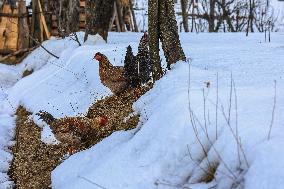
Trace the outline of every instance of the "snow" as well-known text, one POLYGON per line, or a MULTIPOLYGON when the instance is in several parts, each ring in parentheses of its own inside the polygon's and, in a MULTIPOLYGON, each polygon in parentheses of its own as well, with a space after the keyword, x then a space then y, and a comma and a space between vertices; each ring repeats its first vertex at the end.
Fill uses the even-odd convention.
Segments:
MULTIPOLYGON (((250 34, 248 38, 242 33, 200 34, 187 34, 181 33, 180 38, 189 62, 179 62, 160 80, 156 82, 154 88, 141 97, 133 106, 135 112, 140 114, 139 126, 134 130, 116 132, 91 148, 71 156, 52 172, 52 187, 56 189, 73 188, 128 188, 132 189, 157 188, 186 188, 203 189, 213 187, 220 189, 237 188, 256 189, 281 189, 284 183, 284 159, 283 155, 284 133, 283 129, 284 113, 283 79, 284 33, 272 33, 272 43, 264 43, 264 34, 250 34), (208 170, 208 163, 216 169, 213 180, 208 183, 204 182, 205 174, 204 169, 208 170), (274 97, 274 80, 276 80, 276 100, 271 138, 268 140, 269 127, 271 123, 274 97), (218 74, 218 87, 217 130, 216 123, 217 72, 218 74), (210 82, 210 86, 206 88, 206 82, 210 82)), ((59 40, 54 38, 43 44, 60 58, 56 59, 39 48, 32 53, 19 66, 8 66, 0 65, 0 81, 2 88, 0 92, 0 189, 12 183, 6 173, 12 158, 9 148, 13 143, 15 122, 14 111, 21 104, 32 113, 30 118, 42 128, 42 141, 51 145, 57 143, 47 124, 41 122, 35 114, 40 110, 46 110, 56 117, 71 116, 85 114, 89 106, 97 100, 111 95, 111 91, 101 84, 98 75, 98 65, 92 56, 99 51, 107 55, 114 65, 123 65, 126 47, 130 44, 136 54, 141 33, 110 33, 107 44, 97 36, 91 37, 82 47, 69 38, 59 40), (35 71, 30 75, 22 79, 22 74, 27 69, 35 71)), ((83 38, 84 33, 79 33, 79 39, 83 38)), ((165 58, 161 57, 164 65, 165 58)))
POLYGON ((272 0, 271 3, 272 8, 273 6, 274 15, 277 17, 276 26, 278 29, 278 30, 283 32, 284 30, 284 2, 280 0, 272 0))
POLYGON ((191 66, 185 62, 179 62, 162 79, 157 82, 152 90, 147 93, 134 104, 134 109, 141 114, 139 128, 126 132, 117 132, 90 149, 73 155, 52 172, 52 188, 101 188, 96 185, 107 188, 180 188, 184 187, 197 188, 205 188, 214 187, 222 189, 233 188, 283 188, 283 150, 282 146, 284 135, 282 124, 284 120, 283 91, 283 53, 283 34, 273 34, 273 43, 263 43, 263 35, 255 34, 247 38, 242 34, 181 34, 181 40, 187 56, 192 58, 191 66), (208 169, 208 160, 211 166, 216 166, 215 179, 208 183, 203 183, 204 169, 208 169), (271 120, 274 96, 274 80, 277 81, 276 97, 277 101, 274 115, 273 126, 270 140, 267 139, 271 120), (215 125, 216 111, 216 76, 217 72, 219 76, 219 86, 218 91, 219 101, 217 115, 218 119, 217 130, 215 125), (232 95, 230 117, 230 124, 226 123, 229 115, 230 93, 232 88, 232 95), (231 87, 231 74, 236 87, 231 87), (211 82, 208 89, 203 82, 211 82), (205 120, 204 117, 204 98, 205 100, 205 120), (192 109, 193 117, 189 116, 192 109), (206 151, 206 156, 201 147, 206 151))
POLYGON ((5 188, 13 184, 10 180, 7 174, 8 169, 13 157, 12 157, 10 148, 13 144, 15 124, 15 118, 14 113, 19 105, 22 105, 33 114, 30 118, 42 128, 41 139, 44 143, 50 144, 54 144, 58 143, 47 124, 41 122, 35 114, 40 110, 44 110, 49 112, 56 117, 72 116, 86 113, 89 106, 95 101, 111 94, 110 90, 101 84, 98 75, 98 63, 92 59, 94 54, 99 51, 106 54, 113 63, 120 66, 124 62, 119 61, 124 57, 127 45, 131 44, 137 49, 137 44, 133 44, 139 40, 140 34, 125 35, 121 37, 119 34, 112 33, 109 39, 109 44, 105 44, 102 38, 98 36, 90 36, 88 40, 83 44, 84 33, 79 31, 78 36, 82 45, 80 48, 75 41, 68 37, 64 39, 59 39, 53 38, 43 43, 43 46, 50 50, 54 54, 60 57, 58 60, 40 47, 36 49, 20 64, 16 66, 11 66, 0 64, 0 150, 1 154, 0 159, 0 187, 5 188), (25 70, 34 71, 31 75, 21 78, 25 70))

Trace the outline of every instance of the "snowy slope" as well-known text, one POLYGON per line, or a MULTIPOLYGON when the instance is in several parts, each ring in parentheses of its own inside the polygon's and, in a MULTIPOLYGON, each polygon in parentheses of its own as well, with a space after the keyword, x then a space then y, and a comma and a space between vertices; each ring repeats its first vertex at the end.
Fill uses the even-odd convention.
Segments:
MULTIPOLYGON (((25 84, 25 89, 16 91, 13 93, 14 88, 12 87, 17 83, 20 87, 22 82, 29 79, 21 79, 24 71, 27 70, 34 70, 35 74, 38 69, 40 69, 49 61, 54 61, 54 58, 43 50, 42 48, 38 48, 31 53, 22 63, 16 66, 9 66, 1 64, 0 65, 0 128, 0 188, 7 188, 13 185, 13 183, 8 176, 7 173, 9 169, 9 166, 12 160, 11 149, 10 149, 14 142, 15 118, 14 114, 22 96, 24 93, 28 93, 28 90, 31 90, 33 85, 39 81, 36 79, 32 79, 26 86, 25 84), (11 96, 15 96, 12 99, 11 96)), ((48 49, 52 49, 51 52, 58 55, 65 49, 72 46, 76 47, 76 43, 67 38, 63 40, 58 40, 53 38, 47 41, 42 44, 48 49)), ((41 77, 45 77, 42 74, 41 77)), ((35 76, 33 74, 32 78, 35 76)))
MULTIPOLYGON (((16 66, 9 66, 0 64, 0 165, 0 189, 5 188, 12 184, 7 175, 7 171, 12 160, 11 150, 9 149, 13 144, 15 122, 15 118, 14 114, 18 106, 22 105, 33 113, 37 113, 40 109, 48 111, 57 117, 76 115, 85 113, 90 105, 98 99, 111 94, 110 90, 103 86, 100 82, 98 75, 98 64, 92 59, 94 54, 99 51, 106 54, 114 64, 122 64, 121 60, 124 55, 127 46, 133 40, 136 44, 132 45, 137 49, 137 42, 141 34, 131 34, 131 39, 127 34, 122 36, 114 33, 110 35, 109 44, 105 45, 105 42, 98 36, 93 37, 79 48, 77 43, 69 38, 61 39, 57 39, 53 38, 43 43, 44 46, 60 58, 56 59, 46 52, 41 48, 35 50, 20 64, 16 66), (32 74, 24 78, 21 77, 25 70, 33 70, 32 74)), ((56 143, 47 126, 44 126, 42 134, 42 141, 49 143, 56 143)), ((45 125, 34 117, 34 120, 41 126, 45 125)), ((84 33, 79 33, 79 38, 83 39, 84 33)))
MULTIPOLYGON (((73 155, 52 172, 52 188, 100 188, 95 185, 98 184, 109 189, 116 188, 178 188, 187 187, 204 189, 213 186, 226 189, 233 187, 255 189, 282 188, 284 172, 283 149, 283 127, 284 115, 283 80, 284 34, 272 34, 272 43, 264 43, 264 36, 260 34, 252 34, 247 38, 242 34, 225 33, 227 34, 181 34, 181 41, 187 57, 192 57, 191 64, 180 62, 146 94, 134 105, 134 109, 141 114, 139 129, 126 132, 117 132, 90 149, 73 155), (208 163, 217 167, 214 180, 206 184, 201 181, 208 163), (267 140, 272 114, 274 93, 274 80, 277 80, 277 95, 271 139, 267 140), (231 130, 227 123, 230 94, 231 72, 236 86, 236 101, 234 90, 232 90, 230 121, 231 130), (218 139, 216 141, 216 75, 217 71, 219 76, 217 126, 218 139), (236 130, 236 108, 238 115, 238 138, 240 138, 242 148, 238 147, 234 134, 236 130), (189 109, 189 101, 194 117, 192 122, 189 109), (204 154, 201 145, 208 154, 208 159, 204 154), (204 109, 203 88, 205 99, 205 120, 204 109), (211 82, 208 89, 204 82, 211 82), (189 82, 189 67, 191 72, 189 82), (197 139, 194 130, 198 132, 197 139)), ((97 37, 92 40, 97 45, 92 45, 90 41, 80 47, 73 41, 67 38, 63 40, 52 39, 43 44, 61 59, 55 59, 39 48, 30 55, 18 66, 0 66, 0 82, 2 87, 0 95, 0 153, 0 187, 4 188, 11 183, 6 174, 12 157, 8 148, 12 143, 15 117, 13 115, 18 105, 23 105, 33 113, 43 109, 58 117, 85 113, 88 107, 96 100, 112 93, 99 82, 97 62, 92 60, 94 53, 98 51, 105 53, 114 65, 122 65, 126 48, 130 43, 136 52, 141 33, 111 33, 107 44, 97 37), (33 74, 24 78, 20 78, 25 69, 35 70, 33 74)))
POLYGON ((247 38, 242 34, 181 34, 181 40, 187 56, 192 57, 191 67, 188 63, 180 62, 147 93, 133 106, 141 115, 139 128, 126 132, 117 132, 90 149, 73 155, 52 172, 52 185, 54 189, 75 188, 122 188, 139 189, 150 188, 199 188, 203 189, 213 187, 223 189, 233 188, 264 189, 280 189, 283 185, 284 150, 282 146, 284 139, 283 123, 284 119, 283 77, 284 41, 283 34, 273 34, 272 43, 263 43, 263 35, 255 34, 247 38), (269 127, 272 115, 274 96, 274 80, 277 80, 276 101, 271 137, 268 141, 269 127), (203 183, 209 166, 217 169, 214 174, 215 179, 208 183, 203 183), (217 130, 216 127, 216 72, 219 76, 217 119, 217 130), (231 72, 235 88, 231 87, 231 72), (211 82, 208 89, 204 82, 211 82), (230 100, 230 90, 232 95, 230 100))

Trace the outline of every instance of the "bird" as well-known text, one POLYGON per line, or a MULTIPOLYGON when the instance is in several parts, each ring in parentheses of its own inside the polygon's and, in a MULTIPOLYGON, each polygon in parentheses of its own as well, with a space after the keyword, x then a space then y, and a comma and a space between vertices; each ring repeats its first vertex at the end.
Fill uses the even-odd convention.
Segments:
POLYGON ((144 32, 144 33, 141 39, 140 40, 138 48, 138 52, 136 56, 136 59, 138 67, 138 73, 140 81, 140 85, 147 83, 151 78, 152 68, 153 64, 151 58, 150 59, 149 46, 149 36, 147 32, 144 32))
POLYGON ((79 117, 66 117, 58 119, 54 118, 51 114, 45 111, 42 110, 35 114, 42 120, 47 123, 50 127, 56 139, 65 144, 68 148, 70 154, 74 154, 74 149, 79 149, 80 145, 95 133, 98 132, 101 127, 105 126, 108 122, 108 120, 106 116, 101 116, 93 118, 79 117))
POLYGON ((124 67, 122 66, 113 66, 105 55, 99 52, 97 52, 94 57, 99 63, 99 73, 100 79, 103 85, 109 88, 113 94, 118 95, 120 94, 127 89, 129 85, 128 84, 126 77, 124 75, 124 67))
POLYGON ((94 57, 99 63, 99 74, 102 84, 109 88, 115 95, 118 95, 130 88, 134 88, 139 89, 142 85, 147 83, 151 79, 152 67, 152 62, 150 58, 148 40, 149 42, 149 37, 146 31, 140 40, 138 48, 138 52, 136 56, 133 55, 132 49, 130 45, 127 47, 127 51, 125 57, 124 66, 113 66, 105 55, 99 52, 96 53, 94 57))
POLYGON ((133 88, 139 87, 146 83, 151 79, 152 67, 152 62, 150 58, 148 40, 149 42, 149 37, 147 32, 145 32, 140 40, 138 48, 138 52, 136 56, 133 55, 132 49, 130 45, 127 48, 126 54, 124 62, 125 76, 128 80, 129 81, 129 85, 133 88))
POLYGON ((138 86, 139 86, 140 81, 138 73, 138 65, 136 60, 136 56, 134 56, 132 51, 132 47, 129 45, 127 48, 127 49, 124 62, 124 75, 127 79, 127 80, 129 87, 134 88, 138 86))

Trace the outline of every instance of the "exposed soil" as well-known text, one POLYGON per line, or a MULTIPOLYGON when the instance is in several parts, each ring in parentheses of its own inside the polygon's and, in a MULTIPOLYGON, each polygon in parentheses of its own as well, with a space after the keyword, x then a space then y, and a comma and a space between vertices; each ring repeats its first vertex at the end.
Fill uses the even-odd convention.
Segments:
MULTIPOLYGON (((41 128, 37 126, 34 122, 29 119, 30 113, 25 110, 24 107, 19 107, 17 111, 16 130, 16 144, 13 149, 14 157, 11 168, 10 174, 16 185, 15 188, 28 189, 26 188, 41 189, 50 188, 51 182, 51 171, 63 161, 64 154, 65 156, 68 150, 64 144, 56 145, 47 145, 41 142, 40 138, 41 128)), ((88 148, 94 145, 114 132, 120 130, 128 130, 136 127, 139 120, 139 115, 132 115, 132 104, 142 93, 139 95, 135 94, 133 90, 130 90, 119 96, 112 96, 98 101, 90 107, 88 112, 87 117, 91 118, 103 115, 108 117, 108 124, 100 129, 90 140, 81 145, 81 149, 75 149, 78 151, 88 148)))

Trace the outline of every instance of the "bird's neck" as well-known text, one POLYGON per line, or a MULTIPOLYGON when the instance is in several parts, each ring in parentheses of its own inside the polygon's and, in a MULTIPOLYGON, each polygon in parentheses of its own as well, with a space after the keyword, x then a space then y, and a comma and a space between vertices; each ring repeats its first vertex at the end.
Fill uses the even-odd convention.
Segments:
POLYGON ((103 57, 101 61, 99 62, 100 66, 99 64, 100 68, 107 69, 113 67, 112 63, 111 65, 110 63, 107 59, 103 57))

